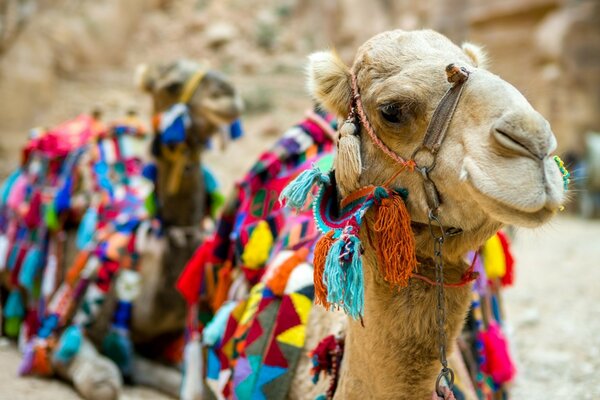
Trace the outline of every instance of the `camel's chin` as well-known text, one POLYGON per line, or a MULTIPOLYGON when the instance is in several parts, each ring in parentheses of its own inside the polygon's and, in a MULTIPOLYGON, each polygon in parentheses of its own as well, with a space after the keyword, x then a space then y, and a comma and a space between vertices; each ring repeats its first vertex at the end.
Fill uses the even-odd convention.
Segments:
POLYGON ((550 204, 542 203, 536 210, 523 210, 517 205, 509 204, 496 198, 493 194, 486 194, 475 185, 471 185, 474 197, 486 214, 495 220, 504 224, 530 228, 534 228, 542 225, 548 222, 556 213, 559 209, 550 204))

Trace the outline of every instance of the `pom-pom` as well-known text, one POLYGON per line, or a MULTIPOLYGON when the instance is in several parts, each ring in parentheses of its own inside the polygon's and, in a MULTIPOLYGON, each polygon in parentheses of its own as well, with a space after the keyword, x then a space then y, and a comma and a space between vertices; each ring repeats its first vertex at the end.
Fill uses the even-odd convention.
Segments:
POLYGON ((309 200, 309 197, 315 184, 330 184, 330 179, 328 174, 322 173, 320 169, 316 166, 313 166, 313 168, 306 170, 301 173, 291 182, 284 188, 280 195, 279 200, 281 203, 285 200, 287 205, 292 208, 299 210, 303 209, 309 200))
POLYGON ((251 234, 242 254, 242 260, 247 268, 255 270, 263 266, 269 258, 274 239, 267 221, 260 221, 255 227, 251 234))

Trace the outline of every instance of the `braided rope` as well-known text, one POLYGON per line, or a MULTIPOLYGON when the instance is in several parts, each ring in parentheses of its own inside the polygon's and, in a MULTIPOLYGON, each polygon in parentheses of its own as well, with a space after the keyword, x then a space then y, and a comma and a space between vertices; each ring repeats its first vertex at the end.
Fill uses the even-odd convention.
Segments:
POLYGON ((360 94, 358 87, 356 75, 351 72, 352 88, 352 93, 355 101, 356 111, 362 124, 364 127, 367 133, 375 145, 389 157, 398 164, 399 164, 404 168, 408 168, 412 171, 415 166, 415 162, 412 160, 405 160, 393 151, 377 136, 369 122, 364 110, 360 94))

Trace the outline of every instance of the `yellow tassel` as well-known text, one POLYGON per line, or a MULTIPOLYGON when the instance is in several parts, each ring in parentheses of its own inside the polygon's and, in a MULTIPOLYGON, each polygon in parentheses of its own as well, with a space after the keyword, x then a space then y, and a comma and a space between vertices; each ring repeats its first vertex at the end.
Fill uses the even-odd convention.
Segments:
POLYGON ((258 269, 262 267, 269 258, 274 239, 268 224, 264 221, 260 221, 254 229, 244 249, 242 256, 242 261, 247 268, 254 269, 258 269))
POLYGON ((503 277, 506 272, 506 263, 504 253, 501 242, 497 235, 494 235, 484 244, 482 253, 486 274, 489 279, 494 279, 503 277))

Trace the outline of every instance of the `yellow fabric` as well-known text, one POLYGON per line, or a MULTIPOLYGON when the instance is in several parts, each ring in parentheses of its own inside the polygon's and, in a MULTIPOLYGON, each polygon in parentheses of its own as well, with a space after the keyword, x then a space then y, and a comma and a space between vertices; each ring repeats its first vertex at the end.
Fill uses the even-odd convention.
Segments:
POLYGON ((305 296, 301 294, 297 293, 291 293, 290 296, 295 309, 301 320, 302 324, 306 324, 308 319, 309 314, 312 307, 312 300, 305 296))
POLYGON ((193 95, 206 74, 206 70, 200 69, 192 75, 192 77, 186 81, 184 88, 180 97, 180 103, 187 104, 190 100, 193 95))
POLYGON ((239 321, 239 325, 245 325, 255 314, 258 309, 259 304, 262 297, 262 291, 266 285, 261 282, 254 286, 251 290, 244 313, 243 312, 242 316, 239 321))
POLYGON ((245 266, 255 270, 261 268, 268 260, 274 239, 268 224, 264 221, 260 221, 252 232, 242 254, 242 260, 245 266))
POLYGON ((506 261, 502 245, 498 235, 495 235, 487 240, 484 245, 482 253, 485 270, 488 278, 493 279, 500 278, 504 276, 506 272, 506 261))
POLYGON ((288 344, 292 346, 302 348, 304 345, 306 333, 306 325, 298 325, 287 330, 278 335, 277 336, 277 340, 284 343, 288 344))

